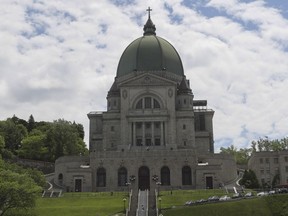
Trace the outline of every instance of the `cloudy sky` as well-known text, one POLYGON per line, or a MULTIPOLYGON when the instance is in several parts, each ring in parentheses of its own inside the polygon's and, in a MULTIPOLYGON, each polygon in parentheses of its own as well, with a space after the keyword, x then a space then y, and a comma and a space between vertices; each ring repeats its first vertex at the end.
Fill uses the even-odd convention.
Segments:
POLYGON ((153 9, 151 17, 157 29, 157 34, 172 43, 181 56, 186 76, 190 81, 195 99, 207 99, 209 108, 215 109, 214 126, 215 150, 235 144, 238 148, 250 146, 251 141, 267 135, 270 139, 288 137, 288 0, 161 0, 157 1, 120 0, 0 0, 0 121, 14 115, 27 120, 32 113, 36 121, 51 121, 61 118, 83 124, 86 132, 86 144, 88 140, 88 121, 87 114, 91 111, 106 111, 106 95, 113 82, 120 56, 129 43, 143 34, 142 28, 147 19, 146 9, 149 5, 153 9))

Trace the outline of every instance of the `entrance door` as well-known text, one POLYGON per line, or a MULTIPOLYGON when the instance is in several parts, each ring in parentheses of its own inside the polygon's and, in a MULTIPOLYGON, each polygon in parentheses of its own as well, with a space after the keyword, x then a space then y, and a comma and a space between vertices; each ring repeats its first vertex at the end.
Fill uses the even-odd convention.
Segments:
POLYGON ((150 187, 150 175, 149 168, 145 166, 141 166, 143 167, 140 167, 138 172, 139 188, 140 190, 144 190, 148 189, 149 191, 150 187))
POLYGON ((211 176, 207 176, 206 179, 206 189, 213 189, 213 177, 211 176))
POLYGON ((75 179, 75 192, 82 192, 82 179, 75 179))

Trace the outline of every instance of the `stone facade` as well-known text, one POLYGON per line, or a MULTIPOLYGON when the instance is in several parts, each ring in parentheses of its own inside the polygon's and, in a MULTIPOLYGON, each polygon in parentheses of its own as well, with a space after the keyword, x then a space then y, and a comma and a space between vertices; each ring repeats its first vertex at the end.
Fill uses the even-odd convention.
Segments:
POLYGON ((129 188, 152 189, 158 187, 162 189, 181 188, 185 189, 206 188, 216 188, 236 178, 236 164, 232 157, 220 154, 214 154, 213 127, 213 119, 214 111, 208 108, 206 100, 194 100, 194 96, 190 87, 190 82, 186 79, 180 57, 175 49, 170 43, 156 35, 156 29, 149 16, 149 18, 144 28, 144 36, 133 41, 126 49, 120 59, 115 79, 107 95, 107 111, 101 112, 91 112, 87 115, 90 121, 89 144, 90 157, 66 157, 60 158, 56 161, 55 176, 55 183, 66 187, 68 191, 104 191, 125 190, 129 188))
POLYGON ((263 152, 255 152, 252 154, 250 159, 248 163, 248 168, 254 171, 261 186, 262 185, 266 185, 270 187, 273 181, 274 177, 278 174, 279 174, 279 182, 276 183, 276 185, 288 185, 288 151, 284 151, 272 152, 265 151, 263 152))

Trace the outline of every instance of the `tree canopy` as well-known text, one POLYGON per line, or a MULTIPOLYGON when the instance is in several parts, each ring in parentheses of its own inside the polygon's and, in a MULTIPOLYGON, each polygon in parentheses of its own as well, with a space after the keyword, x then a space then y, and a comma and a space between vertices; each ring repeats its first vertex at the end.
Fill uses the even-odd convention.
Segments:
POLYGON ((246 187, 247 188, 254 189, 259 188, 260 185, 259 184, 258 180, 254 171, 252 170, 245 170, 245 171, 241 180, 239 181, 240 185, 242 185, 246 187))
POLYGON ((233 145, 230 146, 225 148, 226 147, 221 147, 220 149, 220 153, 228 154, 233 155, 238 165, 247 165, 250 158, 252 152, 263 151, 279 151, 288 150, 288 138, 286 137, 285 137, 281 139, 274 139, 270 140, 267 136, 263 138, 259 138, 256 142, 254 139, 251 143, 251 148, 241 148, 239 149, 233 145))
POLYGON ((86 147, 84 140, 84 129, 82 125, 74 122, 70 122, 63 119, 56 120, 53 122, 37 122, 31 114, 28 121, 26 121, 15 116, 4 121, 0 121, 0 153, 5 159, 13 156, 17 156, 21 158, 54 162, 58 157, 66 155, 84 155, 88 154, 88 150, 86 147))
POLYGON ((277 151, 288 150, 288 137, 285 137, 279 140, 280 139, 274 139, 270 140, 267 136, 265 137, 260 139, 256 141, 252 141, 251 146, 254 152, 255 151, 277 151))
POLYGON ((244 165, 248 164, 248 161, 250 157, 252 150, 253 149, 244 148, 240 148, 239 150, 233 145, 230 146, 226 148, 222 147, 221 146, 220 151, 221 153, 233 155, 237 164, 240 165, 244 165))
POLYGON ((41 191, 41 186, 45 185, 45 180, 43 175, 39 171, 35 170, 27 170, 18 166, 14 164, 9 164, 5 162, 0 158, 0 215, 3 216, 8 212, 13 209, 26 209, 34 207, 35 203, 36 197, 41 191))

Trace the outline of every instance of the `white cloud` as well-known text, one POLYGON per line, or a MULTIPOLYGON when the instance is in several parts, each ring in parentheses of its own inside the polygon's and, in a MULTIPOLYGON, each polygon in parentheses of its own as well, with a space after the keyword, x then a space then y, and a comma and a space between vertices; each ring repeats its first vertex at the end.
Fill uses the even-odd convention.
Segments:
POLYGON ((142 34, 142 29, 147 19, 146 8, 152 6, 152 19, 157 29, 157 34, 171 42, 180 54, 186 74, 190 81, 196 99, 207 99, 209 106, 215 110, 214 127, 215 149, 231 144, 244 148, 252 140, 266 135, 274 138, 287 136, 288 105, 286 93, 288 89, 288 64, 287 59, 288 23, 279 10, 266 5, 264 1, 245 2, 220 0, 202 1, 203 7, 209 7, 219 11, 219 15, 206 17, 198 10, 184 6, 180 0, 162 1, 127 1, 125 5, 117 5, 117 1, 100 0, 88 1, 57 1, 3 0, 0 10, 0 45, 2 52, 0 52, 0 120, 14 115, 27 120, 32 113, 36 121, 43 120, 51 121, 60 118, 81 123, 85 126, 86 142, 88 141, 88 119, 86 115, 91 110, 106 110, 106 95, 115 77, 119 59, 126 46, 142 34))

